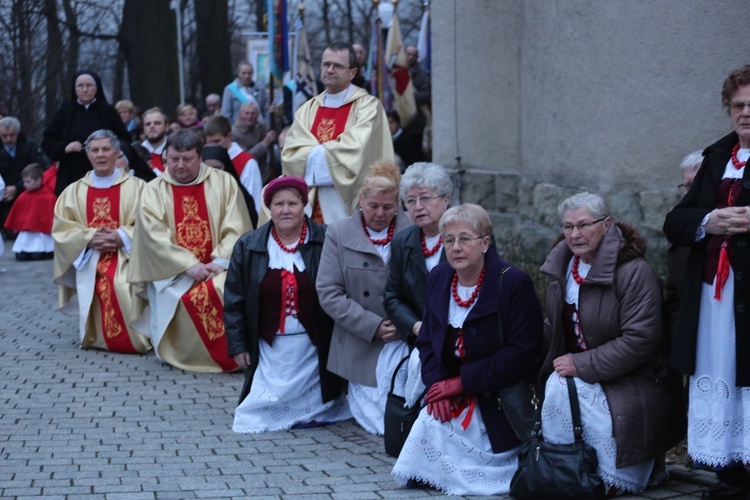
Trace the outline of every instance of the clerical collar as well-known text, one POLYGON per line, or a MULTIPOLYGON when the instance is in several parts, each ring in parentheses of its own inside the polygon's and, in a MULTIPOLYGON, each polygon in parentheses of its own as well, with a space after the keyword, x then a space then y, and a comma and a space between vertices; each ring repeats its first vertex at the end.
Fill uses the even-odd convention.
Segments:
POLYGON ((92 184, 95 188, 104 189, 111 187, 120 175, 120 170, 117 168, 115 168, 113 173, 108 176, 98 176, 94 170, 92 173, 91 180, 92 184))
POLYGON ((174 183, 177 185, 184 186, 195 185, 201 177, 203 172, 204 165, 205 164, 201 163, 199 172, 195 179, 193 181, 186 183, 181 183, 173 179, 174 183))
POLYGON ((94 98, 91 102, 87 104, 83 104, 80 100, 81 99, 77 99, 77 103, 80 105, 84 106, 85 109, 88 109, 96 100, 96 98, 94 98))
POLYGON ((394 140, 398 139, 398 137, 402 135, 403 131, 403 130, 400 126, 397 131, 393 134, 392 135, 392 139, 394 140))
POLYGON ((324 103, 326 107, 336 108, 341 107, 348 98, 354 91, 355 87, 351 83, 346 89, 340 92, 335 94, 331 94, 326 90, 324 97, 324 103))

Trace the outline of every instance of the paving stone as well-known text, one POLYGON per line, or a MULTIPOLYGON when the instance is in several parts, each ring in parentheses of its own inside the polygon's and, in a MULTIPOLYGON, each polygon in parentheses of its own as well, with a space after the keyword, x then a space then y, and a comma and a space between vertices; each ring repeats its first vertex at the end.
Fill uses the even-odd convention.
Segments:
MULTIPOLYGON (((352 420, 325 427, 256 434, 236 434, 231 431, 232 417, 244 375, 188 373, 159 363, 152 353, 131 356, 78 348, 77 318, 57 312, 56 286, 51 282, 52 262, 16 262, 10 250, 13 242, 5 242, 5 254, 0 257, 0 289, 15 292, 5 295, 0 315, 0 342, 5 347, 0 354, 0 494, 4 498, 91 498, 115 500, 214 498, 322 499, 419 498, 444 495, 434 490, 408 490, 399 486, 389 475, 395 460, 384 453, 383 438, 365 432, 352 420)), ((624 498, 698 498, 701 488, 716 481, 714 474, 671 465, 674 479, 663 488, 624 498)))

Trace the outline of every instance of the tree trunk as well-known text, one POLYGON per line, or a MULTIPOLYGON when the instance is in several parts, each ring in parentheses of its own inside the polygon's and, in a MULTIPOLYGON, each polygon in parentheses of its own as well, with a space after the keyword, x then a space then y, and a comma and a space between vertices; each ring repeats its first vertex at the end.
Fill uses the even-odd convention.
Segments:
POLYGON ((354 25, 352 11, 352 5, 351 0, 346 0, 347 17, 348 23, 348 39, 350 43, 355 43, 354 34, 354 25))
POLYGON ((17 117, 22 123, 31 124, 34 122, 34 108, 35 100, 31 99, 32 94, 31 89, 32 63, 31 55, 30 14, 26 0, 15 0, 12 9, 13 24, 17 27, 18 33, 16 60, 18 84, 17 89, 17 101, 19 106, 17 117))
POLYGON ((198 73, 200 77, 200 88, 204 97, 212 92, 221 95, 224 86, 232 80, 231 59, 231 39, 229 30, 228 11, 228 0, 195 0, 195 15, 197 27, 197 47, 198 73))
POLYGON ((47 48, 45 56, 45 64, 46 74, 44 120, 45 123, 50 121, 61 101, 65 96, 63 90, 65 87, 65 83, 62 59, 62 49, 63 45, 56 8, 56 0, 44 0, 43 12, 46 19, 47 33, 47 48))
POLYGON ((329 12, 330 8, 329 4, 329 0, 323 0, 322 7, 322 13, 324 29, 325 34, 326 38, 326 45, 330 45, 332 43, 331 36, 331 30, 329 16, 329 12))
POLYGON ((113 84, 113 90, 112 103, 116 103, 118 101, 123 99, 124 93, 125 53, 122 38, 122 32, 118 36, 118 49, 115 64, 115 78, 113 84))
POLYGON ((156 106, 161 107, 169 116, 173 116, 179 100, 179 91, 175 13, 169 9, 169 0, 152 0, 145 2, 134 0, 125 0, 123 9, 122 34, 122 44, 128 69, 130 92, 133 102, 143 110, 156 106))
POLYGON ((73 89, 73 82, 70 81, 78 70, 78 64, 80 48, 80 35, 77 20, 77 15, 69 0, 62 0, 63 8, 66 15, 69 34, 69 42, 66 59, 64 85, 63 92, 63 96, 72 95, 73 89))

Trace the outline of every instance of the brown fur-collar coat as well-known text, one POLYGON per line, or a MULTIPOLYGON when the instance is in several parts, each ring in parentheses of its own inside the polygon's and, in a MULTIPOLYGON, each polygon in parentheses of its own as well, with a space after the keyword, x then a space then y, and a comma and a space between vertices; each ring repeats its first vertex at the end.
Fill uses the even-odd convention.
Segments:
MULTIPOLYGON (((612 224, 605 234, 591 268, 579 292, 580 325, 589 350, 572 355, 578 377, 589 383, 601 383, 608 400, 617 447, 617 466, 621 467, 643 462, 653 458, 675 444, 680 426, 666 421, 672 400, 665 380, 667 373, 667 345, 663 338, 661 320, 661 294, 658 282, 644 258, 646 243, 633 227, 623 223, 612 224)), ((565 241, 558 241, 540 270, 551 279, 546 296, 545 343, 550 346, 540 374, 545 379, 551 373, 553 360, 567 352, 564 335, 563 316, 567 270, 572 254, 565 241)))

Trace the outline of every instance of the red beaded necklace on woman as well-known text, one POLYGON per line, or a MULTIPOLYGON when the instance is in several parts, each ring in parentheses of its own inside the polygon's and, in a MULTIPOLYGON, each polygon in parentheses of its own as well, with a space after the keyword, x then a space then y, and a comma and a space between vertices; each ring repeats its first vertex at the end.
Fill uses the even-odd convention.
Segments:
POLYGON ((384 246, 390 243, 393 237, 395 226, 395 217, 392 219, 388 229, 387 237, 382 239, 375 239, 371 238, 366 224, 363 216, 362 218, 362 226, 365 234, 373 245, 380 245, 384 246))
POLYGON ((574 256, 573 264, 571 272, 572 275, 577 284, 580 285, 584 282, 584 278, 580 277, 578 270, 580 261, 580 256, 576 255, 577 256, 574 256))
POLYGON ((432 249, 428 249, 426 245, 426 239, 424 231, 420 230, 421 245, 424 257, 430 257, 436 254, 440 250, 442 243, 442 236, 440 236, 437 243, 432 249))
MULTIPOLYGON (((720 249, 715 282, 715 290, 714 299, 721 300, 722 294, 722 290, 729 277, 729 271, 730 265, 727 246, 728 246, 729 236, 725 236, 720 249)), ((731 160, 734 167, 739 170, 746 166, 747 161, 740 162, 737 156, 740 148, 739 141, 734 147, 731 153, 731 160)), ((733 206, 733 192, 734 180, 729 189, 727 204, 728 207, 733 206)))
POLYGON ((465 301, 461 299, 458 293, 458 276, 456 272, 454 274, 451 287, 452 293, 453 298, 457 304, 461 307, 467 308, 471 306, 476 300, 480 291, 483 280, 485 273, 486 268, 483 268, 480 275, 475 288, 470 297, 465 301))
POLYGON ((304 243, 307 233, 307 226, 306 221, 303 221, 300 237, 297 243, 292 247, 288 247, 283 243, 278 235, 275 227, 272 228, 272 236, 281 249, 285 252, 290 253, 296 253, 298 246, 304 243))
POLYGON ((740 144, 738 142, 733 149, 731 155, 731 160, 734 167, 738 170, 742 168, 746 165, 746 161, 740 162, 738 159, 737 154, 740 148, 740 144))

